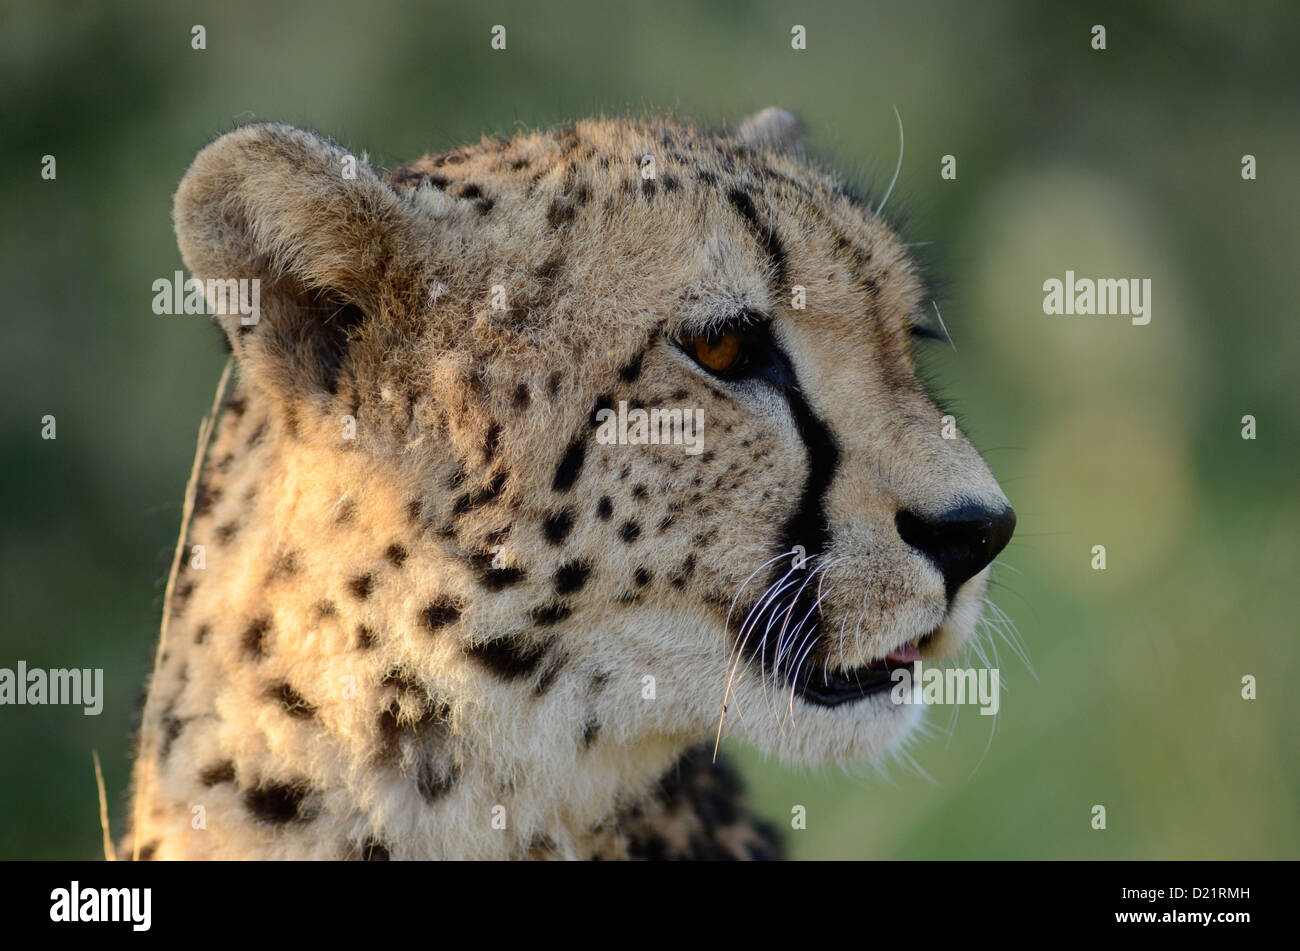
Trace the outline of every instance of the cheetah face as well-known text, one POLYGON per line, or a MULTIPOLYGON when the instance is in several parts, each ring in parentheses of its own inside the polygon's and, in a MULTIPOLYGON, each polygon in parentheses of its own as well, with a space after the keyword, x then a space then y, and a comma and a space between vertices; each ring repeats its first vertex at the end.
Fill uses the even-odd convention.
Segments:
POLYGON ((297 439, 337 444, 336 419, 355 416, 359 437, 339 451, 366 453, 365 478, 411 494, 424 534, 410 549, 410 569, 449 586, 470 643, 512 644, 514 663, 547 655, 624 687, 629 700, 606 720, 602 736, 710 736, 720 723, 765 750, 804 763, 849 759, 881 752, 908 730, 915 708, 890 701, 893 669, 950 656, 968 639, 981 611, 991 561, 1010 539, 1016 518, 985 464, 929 397, 913 371, 914 338, 932 334, 921 280, 902 243, 871 207, 805 160, 791 116, 769 109, 728 135, 629 121, 594 122, 433 156, 378 176, 331 143, 283 126, 246 126, 201 153, 176 198, 181 251, 197 277, 264 276, 262 322, 252 330, 223 315, 242 373, 290 420, 297 439), (664 418, 703 422, 674 434, 664 418), (655 412, 665 441, 642 423, 655 412), (654 702, 641 702, 646 680, 655 681, 654 702))

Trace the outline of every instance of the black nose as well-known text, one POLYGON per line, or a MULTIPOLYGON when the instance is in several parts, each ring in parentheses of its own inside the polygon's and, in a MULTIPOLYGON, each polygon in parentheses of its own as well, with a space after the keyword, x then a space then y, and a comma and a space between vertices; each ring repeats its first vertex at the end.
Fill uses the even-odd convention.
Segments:
POLYGON ((949 601, 963 583, 986 567, 1006 545, 1012 536, 1016 523, 1015 512, 1008 506, 995 509, 976 503, 969 502, 936 516, 924 516, 905 509, 896 514, 896 524, 900 537, 909 545, 925 554, 938 568, 944 578, 949 601))

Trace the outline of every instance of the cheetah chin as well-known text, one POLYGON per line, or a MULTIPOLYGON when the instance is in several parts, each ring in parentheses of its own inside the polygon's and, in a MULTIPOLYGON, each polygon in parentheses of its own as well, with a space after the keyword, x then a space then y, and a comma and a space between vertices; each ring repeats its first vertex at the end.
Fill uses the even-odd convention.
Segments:
POLYGON ((187 268, 206 291, 231 359, 189 503, 139 738, 125 854, 140 858, 410 859, 441 858, 768 858, 780 855, 779 838, 749 812, 736 777, 714 751, 722 734, 797 763, 842 762, 882 752, 907 732, 918 708, 890 702, 891 672, 952 656, 979 620, 992 561, 1013 533, 1016 516, 980 456, 928 394, 915 373, 914 350, 937 333, 919 267, 874 204, 810 158, 796 118, 774 108, 723 131, 668 120, 600 119, 483 141, 383 170, 317 134, 278 124, 243 125, 200 150, 174 197, 175 234, 187 268))

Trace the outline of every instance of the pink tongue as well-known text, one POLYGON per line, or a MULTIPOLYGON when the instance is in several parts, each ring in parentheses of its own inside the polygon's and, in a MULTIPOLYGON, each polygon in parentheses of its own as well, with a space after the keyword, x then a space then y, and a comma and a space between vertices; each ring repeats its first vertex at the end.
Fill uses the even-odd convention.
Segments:
POLYGON ((912 643, 908 643, 886 655, 886 660, 891 663, 900 664, 912 663, 920 659, 921 655, 918 647, 912 643))

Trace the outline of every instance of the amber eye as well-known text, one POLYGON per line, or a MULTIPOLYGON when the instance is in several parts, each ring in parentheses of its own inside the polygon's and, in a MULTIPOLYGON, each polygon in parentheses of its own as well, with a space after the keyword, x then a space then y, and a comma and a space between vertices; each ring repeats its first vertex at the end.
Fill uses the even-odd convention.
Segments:
POLYGON ((741 341, 738 335, 731 333, 724 333, 714 336, 697 335, 683 338, 683 345, 703 366, 715 372, 722 373, 733 367, 741 353, 741 341))

